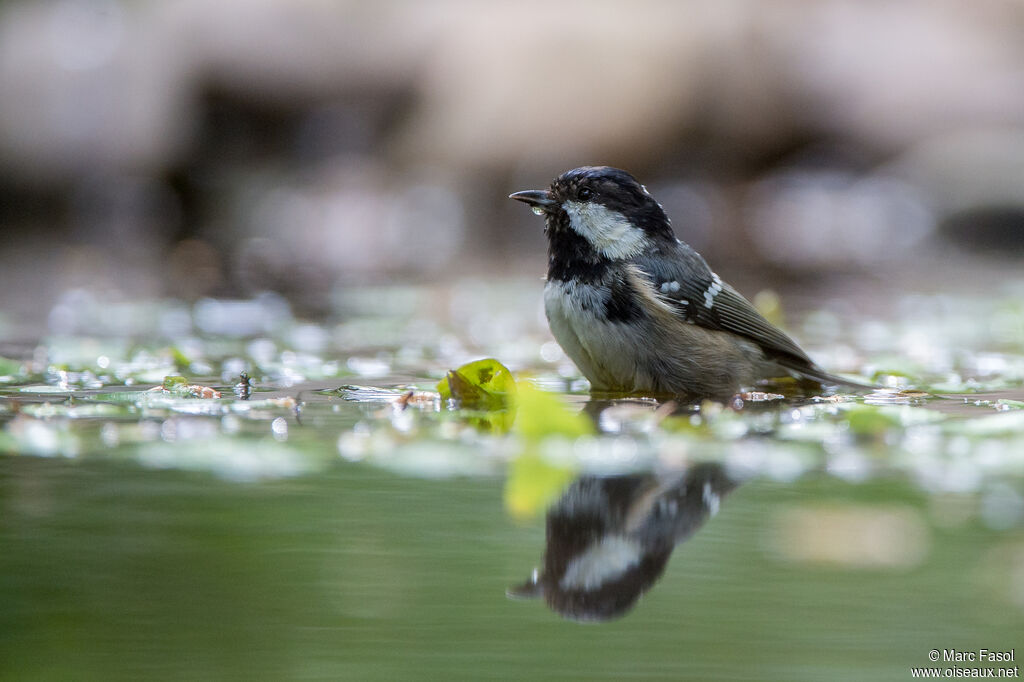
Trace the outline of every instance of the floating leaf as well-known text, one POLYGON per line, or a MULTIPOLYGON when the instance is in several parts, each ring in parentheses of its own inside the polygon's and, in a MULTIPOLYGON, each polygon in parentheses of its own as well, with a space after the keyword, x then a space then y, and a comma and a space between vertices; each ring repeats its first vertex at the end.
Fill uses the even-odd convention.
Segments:
POLYGON ((171 376, 166 376, 163 381, 163 390, 172 391, 178 387, 187 384, 187 379, 182 376, 173 375, 171 376))
POLYGON ((510 371, 498 361, 490 358, 469 363, 449 372, 436 386, 443 401, 454 400, 461 409, 460 415, 480 431, 503 433, 510 429, 516 417, 516 383, 510 371))
POLYGON ((213 388, 196 384, 188 384, 184 376, 166 376, 163 381, 162 390, 178 396, 205 399, 213 399, 221 397, 221 393, 213 388))
POLYGON ((438 384, 437 388, 443 400, 455 399, 462 407, 469 409, 498 410, 509 408, 516 397, 516 383, 510 371, 493 357, 469 363, 449 372, 438 384))
POLYGON ((516 402, 518 413, 514 430, 527 440, 538 441, 546 437, 557 435, 572 438, 594 434, 595 430, 593 422, 581 413, 571 411, 565 402, 555 394, 539 389, 525 382, 519 386, 516 402))
POLYGON ((515 430, 526 442, 525 452, 510 463, 504 498, 506 508, 510 514, 518 518, 528 518, 541 513, 574 478, 576 471, 573 467, 551 462, 538 452, 541 442, 548 439, 563 440, 570 444, 577 438, 594 434, 596 429, 592 421, 581 413, 573 412, 558 395, 542 390, 527 382, 519 385, 516 399, 517 415, 515 430))

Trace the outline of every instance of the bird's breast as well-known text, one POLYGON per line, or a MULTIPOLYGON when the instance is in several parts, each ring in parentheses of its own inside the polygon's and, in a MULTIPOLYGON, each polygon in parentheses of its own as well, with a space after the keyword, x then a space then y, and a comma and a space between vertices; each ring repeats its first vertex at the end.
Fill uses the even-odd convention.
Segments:
POLYGON ((553 335, 569 357, 597 389, 606 390, 631 389, 637 369, 637 352, 643 345, 643 339, 636 337, 637 330, 633 325, 609 319, 609 311, 616 309, 614 290, 606 285, 594 285, 573 281, 549 280, 545 288, 545 311, 553 335))
MULTIPOLYGON (((617 277, 609 276, 602 284, 588 284, 577 281, 549 280, 545 288, 545 309, 551 330, 564 351, 597 390, 616 391, 648 391, 707 396, 726 396, 757 379, 761 353, 755 345, 733 334, 685 323, 655 301, 644 302, 648 291, 635 289, 625 300, 635 311, 623 315, 622 301, 616 302, 617 277)), ((635 286, 628 277, 624 281, 627 286, 635 286)))

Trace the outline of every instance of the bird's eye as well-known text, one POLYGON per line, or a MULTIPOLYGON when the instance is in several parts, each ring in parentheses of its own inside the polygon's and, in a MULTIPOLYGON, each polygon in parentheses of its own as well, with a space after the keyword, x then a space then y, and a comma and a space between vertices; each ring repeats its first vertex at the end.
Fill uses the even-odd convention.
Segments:
POLYGON ((579 199, 584 201, 589 199, 592 197, 593 193, 591 189, 586 187, 582 187, 578 192, 577 195, 579 199))

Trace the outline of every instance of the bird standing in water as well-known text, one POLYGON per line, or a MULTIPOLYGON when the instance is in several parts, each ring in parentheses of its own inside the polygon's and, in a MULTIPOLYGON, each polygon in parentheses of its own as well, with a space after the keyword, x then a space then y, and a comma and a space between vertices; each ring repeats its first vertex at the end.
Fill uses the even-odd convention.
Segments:
POLYGON ((546 219, 545 231, 549 242, 547 280, 544 292, 545 311, 554 337, 597 391, 654 393, 699 398, 726 399, 762 380, 790 375, 826 384, 859 385, 829 374, 816 365, 791 338, 767 321, 742 295, 718 277, 696 251, 676 237, 664 209, 630 173, 611 167, 580 167, 560 175, 547 190, 528 190, 510 194, 510 198, 525 202, 546 219))

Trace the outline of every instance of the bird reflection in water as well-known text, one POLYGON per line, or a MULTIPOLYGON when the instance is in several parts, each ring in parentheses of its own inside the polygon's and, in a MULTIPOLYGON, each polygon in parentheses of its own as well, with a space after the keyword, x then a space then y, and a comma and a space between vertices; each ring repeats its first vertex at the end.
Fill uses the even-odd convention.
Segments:
POLYGON ((721 498, 739 483, 720 463, 702 463, 681 472, 604 477, 584 476, 574 482, 547 514, 546 547, 542 569, 535 569, 529 580, 508 590, 508 596, 515 598, 543 597, 550 608, 567 618, 582 621, 603 621, 623 616, 662 574, 676 545, 688 539, 718 510, 721 498))

